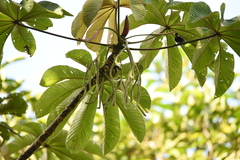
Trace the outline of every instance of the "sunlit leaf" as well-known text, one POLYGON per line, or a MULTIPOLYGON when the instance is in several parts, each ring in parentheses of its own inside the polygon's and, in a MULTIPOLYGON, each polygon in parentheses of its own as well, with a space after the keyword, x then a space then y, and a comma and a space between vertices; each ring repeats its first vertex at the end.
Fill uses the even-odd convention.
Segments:
POLYGON ((86 95, 84 99, 81 101, 80 108, 76 114, 73 121, 67 137, 66 144, 67 148, 69 149, 71 153, 78 153, 82 150, 83 150, 89 141, 90 137, 92 133, 93 121, 96 112, 97 106, 97 104, 96 95, 86 95))
POLYGON ((84 4, 82 12, 83 12, 83 22, 88 28, 89 26, 90 25, 92 21, 98 13, 98 12, 100 9, 102 5, 103 1, 104 0, 97 0, 97 3, 96 0, 86 0, 86 2, 84 4))
POLYGON ((92 58, 91 54, 87 51, 83 49, 77 49, 69 51, 66 55, 67 58, 71 58, 71 59, 88 68, 92 62, 92 58))
POLYGON ((42 117, 49 113, 63 101, 68 97, 76 90, 82 87, 83 81, 84 80, 77 80, 73 79, 71 80, 66 81, 56 84, 55 84, 48 88, 42 95, 36 104, 36 108, 35 110, 37 119, 38 118, 42 117), (48 100, 51 99, 51 101, 48 100))
POLYGON ((59 66, 54 66, 45 71, 43 75, 41 80, 40 85, 45 87, 50 86, 56 83, 66 79, 84 79, 84 77, 85 73, 80 70, 69 66, 63 65, 57 65, 59 66))
POLYGON ((233 55, 228 52, 224 51, 226 50, 221 49, 218 56, 216 60, 215 75, 215 88, 216 86, 215 94, 215 98, 219 97, 220 96, 224 93, 226 92, 226 91, 231 85, 233 81, 234 77, 234 59, 233 55))
POLYGON ((138 0, 130 0, 130 7, 136 20, 138 21, 142 20, 145 16, 145 12, 146 13, 144 5, 138 0))

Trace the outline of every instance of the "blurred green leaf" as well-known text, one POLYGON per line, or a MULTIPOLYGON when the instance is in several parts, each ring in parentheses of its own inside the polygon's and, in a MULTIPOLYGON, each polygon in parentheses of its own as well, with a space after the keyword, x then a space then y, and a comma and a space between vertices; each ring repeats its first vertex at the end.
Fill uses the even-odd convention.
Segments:
POLYGON ((10 114, 15 115, 20 117, 21 116, 25 113, 28 105, 27 104, 24 100, 21 95, 15 94, 10 94, 9 96, 5 98, 5 103, 0 104, 0 113, 3 114, 10 114))

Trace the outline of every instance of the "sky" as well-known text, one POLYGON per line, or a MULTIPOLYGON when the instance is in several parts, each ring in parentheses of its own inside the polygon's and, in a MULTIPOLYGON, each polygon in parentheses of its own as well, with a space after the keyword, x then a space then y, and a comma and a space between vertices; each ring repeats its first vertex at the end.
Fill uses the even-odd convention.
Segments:
MULTIPOLYGON (((85 48, 84 45, 79 45, 74 41, 67 40, 37 32, 38 31, 31 31, 34 36, 37 45, 37 49, 34 55, 30 57, 25 53, 18 52, 14 47, 11 42, 11 38, 9 37, 5 45, 4 50, 4 55, 3 62, 10 60, 19 56, 23 56, 27 58, 26 59, 12 64, 6 67, 3 73, 9 78, 11 78, 19 80, 24 79, 25 81, 22 88, 27 90, 31 90, 34 93, 45 90, 46 88, 40 86, 39 84, 41 77, 46 70, 51 67, 57 65, 69 65, 73 67, 79 68, 81 66, 73 61, 67 58, 65 58, 65 54, 69 51, 75 49, 85 48)), ((57 3, 63 8, 75 16, 71 17, 66 17, 62 19, 52 19, 53 25, 55 25, 47 30, 47 31, 66 36, 72 37, 71 32, 71 26, 72 22, 77 14, 81 11, 83 4, 86 0, 52 0, 52 2, 57 3)), ((201 0, 204 1, 211 7, 212 11, 220 11, 220 6, 223 2, 226 3, 225 18, 229 19, 235 16, 240 15, 240 9, 239 11, 240 1, 238 0, 201 0)), ((130 14, 130 10, 125 9, 121 14, 122 20, 125 16, 130 14)), ((148 33, 147 30, 142 30, 141 33, 148 33)), ((190 1, 193 2, 200 2, 195 0, 190 1)), ((240 62, 239 56, 236 60, 240 62)), ((19 3, 21 0, 14 0, 19 3)), ((191 2, 186 0, 182 0, 185 2, 191 2)), ((38 0, 35 2, 39 2, 38 0)))

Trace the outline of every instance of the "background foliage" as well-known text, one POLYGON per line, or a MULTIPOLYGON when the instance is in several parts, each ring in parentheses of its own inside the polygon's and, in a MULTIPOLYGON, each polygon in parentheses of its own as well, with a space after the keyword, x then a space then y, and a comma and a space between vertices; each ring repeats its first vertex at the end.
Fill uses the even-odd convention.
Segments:
MULTIPOLYGON (((122 0, 120 6, 130 8, 134 14, 129 16, 131 30, 145 24, 158 24, 160 28, 152 32, 141 45, 141 55, 136 64, 131 61, 131 52, 126 50, 120 59, 127 58, 126 53, 130 57, 129 61, 123 64, 121 74, 125 83, 120 84, 120 88, 113 88, 119 85, 116 79, 104 83, 104 93, 98 93, 102 98, 103 112, 96 112, 97 106, 96 95, 92 94, 86 95, 79 110, 70 114, 51 136, 34 155, 37 159, 41 158, 48 159, 74 159, 78 157, 85 159, 153 159, 157 158, 168 159, 211 159, 215 158, 224 159, 239 158, 238 147, 239 122, 238 113, 240 89, 238 84, 226 94, 222 95, 231 85, 234 78, 239 81, 239 74, 234 75, 234 56, 226 50, 228 45, 239 55, 239 25, 238 16, 228 20, 224 19, 225 4, 221 5, 221 12, 213 12, 205 2, 194 3, 166 2, 162 0, 143 1, 143 5, 139 0, 126 1, 122 0), (147 91, 142 87, 133 87, 129 81, 139 73, 134 70, 133 66, 141 71, 146 70, 143 76, 155 75, 146 81, 144 85, 152 96, 152 108, 146 119, 146 128, 141 112, 145 112, 150 109, 150 100, 147 91), (160 52, 162 56, 157 56, 158 51, 145 51, 146 48, 160 48, 166 39, 167 46, 175 45, 174 34, 167 34, 165 38, 158 33, 167 33, 172 31, 180 33, 186 41, 192 41, 190 46, 183 44, 179 47, 170 47, 160 52), (132 94, 125 84, 141 92, 139 104, 140 108, 136 108, 138 91, 132 94), (133 103, 125 103, 122 98, 127 93, 127 99, 133 99, 133 103), (130 140, 134 136, 143 143, 139 144, 134 140, 130 140), (108 101, 111 96, 116 96, 115 101, 108 101), (179 15, 180 11, 185 11, 181 20, 179 15), (216 85, 214 92, 211 81, 216 85), (66 123, 65 129, 69 127, 68 131, 62 129, 66 123), (130 104, 133 108, 125 108, 130 104), (174 9, 168 14, 168 9, 174 9), (166 75, 166 82, 162 75, 166 75), (132 132, 128 136, 129 128, 132 132), (202 40, 197 43, 195 39, 202 40), (173 95, 168 92, 170 88, 173 95), (204 87, 201 90, 199 84, 204 87), (150 65, 154 66, 147 70, 150 65), (216 99, 211 98, 214 94, 216 99), (116 95, 111 93, 116 91, 116 95)), ((2 142, 1 153, 6 160, 21 155, 21 150, 32 143, 57 116, 69 102, 80 90, 86 79, 85 73, 79 69, 63 65, 49 68, 44 74, 40 84, 48 88, 35 105, 37 97, 30 98, 30 91, 20 91, 21 82, 1 76, 1 91, 2 95, 0 113, 2 114, 1 131, 2 142), (37 121, 22 115, 29 104, 38 118, 49 114, 47 122, 37 121)), ((61 18, 72 15, 54 3, 44 1, 40 3, 29 1, 22 1, 21 5, 10 1, 1 1, 0 12, 1 40, 4 42, 10 34, 15 48, 20 51, 24 51, 33 56, 36 46, 33 34, 26 28, 45 30, 53 25, 49 18, 61 18)), ((72 29, 73 36, 78 39, 83 39, 86 32, 86 38, 92 37, 99 26, 103 27, 109 18, 109 27, 118 31, 113 14, 116 12, 115 2, 110 0, 102 1, 102 6, 91 0, 87 0, 82 10, 73 22, 72 29), (93 3, 97 12, 91 12, 93 3)), ((92 61, 97 62, 87 50, 70 50, 65 56, 86 67, 90 71, 87 76, 91 77, 98 68, 91 65, 92 61)), ((108 51, 106 48, 87 43, 88 48, 100 55, 99 65, 103 64, 108 51)), ((109 30, 108 44, 115 44, 117 39, 113 30, 109 30)), ((97 37, 91 42, 97 43, 101 42, 103 28, 97 37)), ((125 47, 134 50, 130 45, 131 41, 125 47)), ((3 68, 10 62, 2 64, 3 68)))

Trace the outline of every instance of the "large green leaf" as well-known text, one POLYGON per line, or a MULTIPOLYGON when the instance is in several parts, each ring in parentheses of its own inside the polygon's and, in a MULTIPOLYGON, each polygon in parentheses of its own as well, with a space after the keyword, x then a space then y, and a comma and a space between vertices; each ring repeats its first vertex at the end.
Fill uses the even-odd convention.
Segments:
POLYGON ((71 59, 88 68, 92 62, 92 58, 91 54, 87 51, 83 49, 74 49, 76 50, 72 50, 67 53, 66 52, 66 57, 68 58, 72 58, 71 59))
POLYGON ((69 149, 71 153, 75 154, 81 152, 79 151, 83 150, 89 141, 90 137, 92 133, 93 122, 95 115, 97 107, 97 102, 96 95, 86 95, 82 101, 81 100, 80 108, 76 114, 73 121, 67 137, 66 144, 67 148, 69 149))
POLYGON ((195 70, 201 70, 206 67, 210 65, 213 61, 215 57, 215 53, 218 52, 219 48, 218 41, 220 40, 216 37, 213 37, 211 38, 199 41, 198 42, 197 47, 196 45, 196 50, 195 50, 192 62, 192 68, 195 70))
POLYGON ((63 65, 59 65, 50 68, 46 71, 44 73, 40 82, 40 85, 46 87, 50 86, 56 83, 66 79, 82 79, 83 81, 85 73, 80 70, 69 66, 63 65))
MULTIPOLYGON (((104 133, 102 150, 104 155, 110 152, 116 145, 120 137, 120 132, 121 132, 120 128, 120 124, 118 107, 116 106, 111 106, 107 107, 103 104, 108 103, 107 99, 109 95, 106 90, 105 90, 103 94, 102 100, 104 115, 104 133)), ((105 87, 107 87, 106 85, 105 87)), ((109 89, 110 91, 110 88, 109 89)))
POLYGON ((239 35, 240 31, 240 21, 238 21, 234 23, 229 26, 225 26, 220 29, 219 32, 221 36, 222 39, 238 54, 239 57, 240 55, 240 33, 239 35))
POLYGON ((215 73, 215 88, 216 86, 215 93, 215 98, 219 97, 220 96, 226 92, 226 91, 231 85, 233 81, 234 77, 234 56, 228 52, 227 52, 221 48, 218 56, 216 60, 215 73))
POLYGON ((12 41, 16 49, 22 52, 25 52, 31 56, 33 55, 36 49, 36 45, 35 40, 31 32, 27 29, 19 26, 15 26, 11 33, 12 39, 12 41))
MULTIPOLYGON (((179 82, 181 78, 182 74, 182 58, 181 53, 180 53, 178 48, 176 47, 171 47, 173 48, 168 48, 167 51, 165 65, 166 70, 165 72, 166 78, 169 84, 169 89, 171 90, 175 88, 179 82)), ((172 35, 167 35, 167 44, 170 45, 174 43, 175 43, 175 41, 172 35)))
POLYGON ((68 97, 76 90, 82 87, 83 81, 84 80, 77 80, 74 79, 66 81, 56 84, 55 84, 47 89, 42 95, 36 104, 36 108, 35 110, 37 119, 38 118, 43 117, 49 113, 62 102, 68 97))

